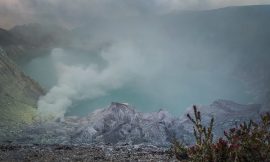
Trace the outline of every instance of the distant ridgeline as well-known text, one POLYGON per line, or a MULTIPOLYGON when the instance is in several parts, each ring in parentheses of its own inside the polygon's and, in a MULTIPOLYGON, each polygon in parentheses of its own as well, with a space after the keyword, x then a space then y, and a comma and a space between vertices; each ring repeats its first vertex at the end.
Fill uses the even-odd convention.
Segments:
POLYGON ((10 58, 15 61, 28 61, 28 60, 41 55, 49 53, 51 49, 57 47, 61 46, 62 47, 68 45, 69 39, 68 37, 70 32, 66 29, 58 26, 54 26, 35 24, 30 24, 28 25, 16 26, 10 30, 5 30, 0 28, 0 44, 10 58))

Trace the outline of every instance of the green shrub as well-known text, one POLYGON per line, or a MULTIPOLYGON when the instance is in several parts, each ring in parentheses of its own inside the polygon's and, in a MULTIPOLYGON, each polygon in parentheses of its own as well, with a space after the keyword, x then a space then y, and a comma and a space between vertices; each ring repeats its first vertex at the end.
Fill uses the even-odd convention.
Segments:
POLYGON ((208 127, 202 125, 200 112, 197 110, 196 106, 193 106, 194 112, 194 118, 192 118, 189 113, 187 116, 194 125, 194 135, 196 142, 194 146, 187 147, 180 143, 176 139, 173 143, 171 151, 175 155, 177 159, 181 161, 202 162, 270 162, 270 113, 265 113, 267 114, 261 116, 261 122, 256 123, 251 120, 233 128, 228 131, 224 131, 225 138, 220 137, 215 143, 213 140, 213 136, 212 129, 213 131, 214 118, 212 118, 210 123, 208 127))

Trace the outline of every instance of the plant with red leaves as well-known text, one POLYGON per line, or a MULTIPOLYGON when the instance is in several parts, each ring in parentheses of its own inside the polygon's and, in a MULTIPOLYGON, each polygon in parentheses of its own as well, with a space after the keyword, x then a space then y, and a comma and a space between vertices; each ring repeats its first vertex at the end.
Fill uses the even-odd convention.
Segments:
POLYGON ((213 135, 212 133, 214 120, 212 117, 209 127, 203 126, 201 120, 201 115, 196 106, 193 106, 195 119, 188 114, 187 116, 194 125, 194 135, 196 142, 196 144, 190 147, 186 147, 175 140, 172 148, 173 152, 177 159, 181 161, 202 162, 228 162, 232 161, 237 162, 270 162, 270 113, 261 116, 261 122, 256 123, 251 120, 240 125, 235 128, 231 128, 228 132, 224 131, 225 138, 220 138, 215 142, 213 142, 213 135))

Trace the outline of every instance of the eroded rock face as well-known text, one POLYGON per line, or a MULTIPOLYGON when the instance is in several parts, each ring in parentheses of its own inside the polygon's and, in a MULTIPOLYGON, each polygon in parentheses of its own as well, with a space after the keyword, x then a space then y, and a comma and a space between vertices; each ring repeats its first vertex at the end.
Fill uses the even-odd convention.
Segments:
POLYGON ((137 112, 131 107, 129 105, 117 103, 112 103, 108 109, 98 110, 91 114, 90 114, 88 118, 89 124, 74 139, 77 142, 88 142, 87 139, 91 142, 101 142, 114 144, 119 143, 127 143, 132 144, 147 143, 158 144, 164 145, 168 144, 168 136, 167 127, 172 124, 173 118, 169 116, 168 112, 160 111, 155 113, 147 114, 137 112))
MULTIPOLYGON (((186 144, 190 144, 194 142, 192 125, 188 120, 185 115, 179 118, 173 117, 167 112, 162 110, 152 113, 144 113, 138 112, 130 105, 118 103, 113 103, 107 108, 103 109, 99 109, 90 114, 86 117, 66 117, 64 121, 45 123, 40 123, 29 127, 23 131, 16 141, 19 143, 39 143, 52 144, 56 143, 61 144, 100 144, 121 145, 125 144, 134 145, 140 144, 160 146, 169 146, 173 137, 186 143, 186 144)), ((241 105, 230 101, 222 100, 218 100, 207 106, 198 106, 199 111, 201 111, 204 124, 208 124, 212 116, 216 117, 214 133, 215 137, 223 135, 223 130, 225 130, 235 126, 235 123, 246 121, 250 119, 259 119, 260 105, 241 105)), ((193 114, 192 108, 188 108, 187 113, 193 114)))

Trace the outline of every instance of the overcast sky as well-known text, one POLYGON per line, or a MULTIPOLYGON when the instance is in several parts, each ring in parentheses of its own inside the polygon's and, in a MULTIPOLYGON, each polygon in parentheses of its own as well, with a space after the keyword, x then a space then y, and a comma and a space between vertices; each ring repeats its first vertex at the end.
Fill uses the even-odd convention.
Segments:
POLYGON ((10 28, 17 24, 25 24, 30 22, 43 21, 57 21, 63 24, 71 25, 76 19, 84 19, 87 17, 107 17, 134 16, 144 14, 162 14, 170 12, 175 12, 183 10, 200 10, 218 8, 230 6, 243 5, 251 5, 270 4, 270 0, 75 0, 77 1, 71 0, 0 0, 0 26, 4 28, 10 28), (70 22, 71 19, 73 22, 70 22))

